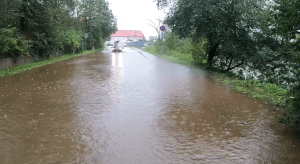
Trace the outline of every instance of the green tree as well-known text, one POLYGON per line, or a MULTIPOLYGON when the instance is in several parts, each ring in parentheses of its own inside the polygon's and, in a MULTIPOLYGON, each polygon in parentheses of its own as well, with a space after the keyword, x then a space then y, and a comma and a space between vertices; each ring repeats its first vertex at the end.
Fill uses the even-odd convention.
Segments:
POLYGON ((87 48, 90 49, 94 46, 96 47, 94 48, 100 48, 102 44, 101 42, 101 38, 105 39, 105 40, 109 38, 111 34, 112 33, 116 31, 116 25, 113 20, 114 20, 114 17, 112 13, 109 9, 108 7, 108 3, 103 0, 86 0, 88 1, 83 1, 79 3, 78 10, 78 16, 81 18, 80 27, 84 33, 88 33, 89 36, 87 40, 87 48))
MULTIPOLYGON (((262 10, 264 3, 260 1, 221 0, 178 0, 176 4, 171 8, 165 23, 169 25, 173 32, 183 38, 188 37, 192 37, 194 42, 201 42, 206 40, 208 44, 206 55, 208 65, 213 67, 213 62, 222 67, 219 67, 227 71, 247 63, 254 63, 253 61, 258 60, 259 52, 267 44, 260 44, 272 39, 271 37, 261 34, 259 29, 260 25, 257 23, 257 19, 262 12, 262 10), (218 56, 217 60, 214 59, 218 56)), ((158 4, 162 4, 165 5, 164 1, 158 1, 158 4)))
MULTIPOLYGON (((3 0, 0 3, 0 29, 5 32, 5 29, 14 30, 15 39, 19 39, 19 43, 23 42, 25 37, 26 40, 30 40, 29 49, 31 55, 40 56, 48 56, 55 54, 67 52, 74 52, 74 50, 81 46, 84 32, 89 34, 88 43, 88 48, 90 49, 94 46, 97 48, 103 47, 104 40, 110 37, 111 33, 117 30, 114 20, 114 17, 108 6, 109 4, 104 0, 87 0, 85 1, 73 0, 3 0)), ((14 52, 13 46, 8 46, 13 49, 6 51, 10 53, 14 52)), ((17 56, 24 51, 19 51, 13 56, 17 56)))
POLYGON ((37 1, 35 0, 23 0, 21 5, 20 8, 20 20, 19 29, 21 32, 32 40, 32 44, 31 46, 32 52, 30 52, 34 55, 46 56, 49 57, 55 47, 54 46, 54 28, 51 24, 51 16, 48 11, 47 8, 37 1))
POLYGON ((289 76, 284 79, 291 84, 291 89, 290 91, 291 97, 288 102, 291 105, 287 108, 285 117, 280 121, 289 126, 291 126, 299 130, 300 128, 300 39, 299 41, 300 19, 299 11, 300 5, 300 1, 294 0, 275 0, 276 4, 278 4, 274 8, 274 16, 276 21, 275 30, 276 28, 275 34, 276 33, 282 37, 282 44, 284 45, 280 52, 281 60, 285 62, 285 65, 279 65, 282 67, 289 67, 286 69, 293 70, 293 76, 289 76))
POLYGON ((12 27, 14 28, 4 28, 0 29, 0 34, 1 32, 0 39, 0 60, 2 56, 3 57, 11 57, 15 59, 17 57, 21 55, 24 55, 29 53, 29 41, 25 40, 24 37, 19 34, 16 27, 12 27))

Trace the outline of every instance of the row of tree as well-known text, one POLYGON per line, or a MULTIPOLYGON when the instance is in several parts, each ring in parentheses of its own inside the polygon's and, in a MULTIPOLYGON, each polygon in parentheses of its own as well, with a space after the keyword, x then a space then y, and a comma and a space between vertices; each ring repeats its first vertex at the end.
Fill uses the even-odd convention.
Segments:
POLYGON ((104 0, 86 0, 82 1, 78 0, 1 0, 0 5, 0 58, 7 57, 11 57, 15 58, 21 55, 42 56, 48 56, 55 54, 79 52, 83 50, 84 38, 84 33, 88 34, 86 49, 99 48, 104 45, 104 40, 109 38, 111 34, 116 31, 117 27, 112 13, 109 9, 109 4, 104 0))
POLYGON ((224 71, 229 71, 237 67, 246 69, 250 71, 257 71, 261 74, 260 79, 269 82, 284 86, 290 89, 290 96, 287 100, 287 105, 286 117, 281 120, 284 124, 300 128, 300 52, 300 41, 299 37, 300 29, 300 16, 299 12, 300 6, 300 1, 296 0, 157 0, 157 4, 159 8, 169 7, 169 12, 164 22, 171 30, 174 35, 184 39, 191 38, 194 49, 204 49, 204 52, 193 53, 194 59, 206 59, 208 66, 217 68, 224 71))

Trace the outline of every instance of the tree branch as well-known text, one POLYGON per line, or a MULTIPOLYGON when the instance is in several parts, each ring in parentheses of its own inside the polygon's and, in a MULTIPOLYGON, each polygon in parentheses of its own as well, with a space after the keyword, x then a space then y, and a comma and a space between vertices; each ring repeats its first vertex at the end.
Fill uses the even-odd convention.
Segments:
POLYGON ((225 71, 228 71, 240 66, 243 65, 245 60, 244 59, 241 63, 234 66, 230 68, 228 67, 229 68, 225 71))
POLYGON ((234 56, 232 56, 228 66, 227 70, 229 70, 232 63, 233 57, 234 56))

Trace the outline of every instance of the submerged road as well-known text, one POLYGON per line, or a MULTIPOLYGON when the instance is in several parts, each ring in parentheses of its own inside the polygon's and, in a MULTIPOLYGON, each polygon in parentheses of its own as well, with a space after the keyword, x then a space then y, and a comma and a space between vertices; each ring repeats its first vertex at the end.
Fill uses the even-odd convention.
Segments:
POLYGON ((237 92, 211 78, 202 70, 190 68, 163 60, 140 50, 125 48, 123 52, 112 53, 109 48, 100 53, 82 56, 78 58, 41 67, 12 76, 0 78, 0 163, 6 164, 35 163, 57 163, 120 164, 168 164, 229 163, 300 163, 300 140, 278 123, 279 113, 276 108, 237 92))

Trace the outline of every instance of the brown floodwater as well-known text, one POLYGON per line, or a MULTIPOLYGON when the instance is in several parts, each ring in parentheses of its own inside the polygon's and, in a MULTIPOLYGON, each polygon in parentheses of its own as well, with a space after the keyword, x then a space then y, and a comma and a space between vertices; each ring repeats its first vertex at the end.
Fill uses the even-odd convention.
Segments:
POLYGON ((233 163, 300 163, 300 138, 285 129, 278 121, 282 114, 281 110, 271 106, 262 101, 253 99, 220 83, 203 71, 195 68, 190 68, 163 60, 147 53, 140 54, 135 50, 126 47, 122 53, 113 53, 109 50, 94 54, 87 55, 38 68, 15 75, 0 78, 0 163, 6 164, 57 163, 149 164, 233 163))

